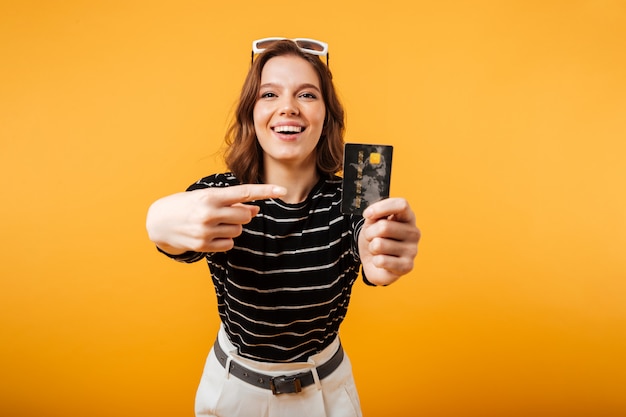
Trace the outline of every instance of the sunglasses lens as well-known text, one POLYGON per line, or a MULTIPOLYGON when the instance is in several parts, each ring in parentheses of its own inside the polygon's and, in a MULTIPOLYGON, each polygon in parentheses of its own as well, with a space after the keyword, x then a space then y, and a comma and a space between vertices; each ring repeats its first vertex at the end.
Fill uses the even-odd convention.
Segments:
POLYGON ((262 50, 269 48, 272 45, 278 41, 275 39, 271 39, 273 40, 265 40, 257 41, 255 46, 256 46, 257 49, 262 50))
POLYGON ((297 40, 297 44, 300 48, 318 52, 322 52, 324 49, 323 45, 314 42, 306 41, 299 40, 298 42, 297 40))

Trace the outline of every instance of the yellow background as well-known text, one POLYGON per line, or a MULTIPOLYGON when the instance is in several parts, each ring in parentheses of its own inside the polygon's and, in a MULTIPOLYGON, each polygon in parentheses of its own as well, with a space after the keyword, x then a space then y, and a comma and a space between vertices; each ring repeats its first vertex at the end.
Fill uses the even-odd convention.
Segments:
POLYGON ((559 1, 314 1, 310 2, 204 1, 3 1, 0 6, 0 255, 0 415, 11 417, 35 416, 150 417, 192 416, 196 384, 218 326, 213 290, 205 264, 181 265, 160 256, 147 239, 144 226, 146 208, 158 197, 181 190, 201 176, 221 170, 221 140, 249 64, 251 40, 265 36, 314 37, 330 43, 330 65, 348 116, 347 140, 395 145, 392 194, 410 199, 424 235, 414 272, 388 288, 369 288, 357 283, 341 337, 352 359, 365 416, 489 417, 494 416, 607 417, 626 416, 626 2, 617 0, 559 1))

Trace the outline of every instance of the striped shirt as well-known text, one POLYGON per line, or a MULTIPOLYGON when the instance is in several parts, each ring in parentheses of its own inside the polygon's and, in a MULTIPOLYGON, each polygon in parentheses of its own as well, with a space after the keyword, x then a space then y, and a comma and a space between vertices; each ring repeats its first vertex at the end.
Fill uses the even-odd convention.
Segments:
MULTIPOLYGON (((242 235, 234 239, 234 248, 226 252, 206 253, 189 252, 172 257, 183 262, 194 262, 203 258, 207 259, 216 293, 218 311, 227 333, 241 355, 256 360, 272 362, 288 362, 301 361, 327 347, 338 334, 339 327, 346 315, 352 287, 359 273, 360 263, 357 247, 357 239, 363 223, 363 217, 344 215, 340 212, 341 191, 341 178, 336 176, 318 182, 304 202, 291 205, 275 198, 250 203, 261 207, 259 214, 243 227, 242 235)), ((239 184, 237 178, 228 173, 209 176, 190 186, 188 191, 210 187, 225 187, 239 184)))

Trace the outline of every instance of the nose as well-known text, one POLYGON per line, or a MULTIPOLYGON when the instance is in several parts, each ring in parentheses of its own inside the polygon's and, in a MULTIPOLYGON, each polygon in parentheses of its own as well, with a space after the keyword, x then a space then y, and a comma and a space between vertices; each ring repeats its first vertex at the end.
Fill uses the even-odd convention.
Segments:
POLYGON ((281 102, 280 113, 282 115, 286 115, 291 116, 300 114, 299 113, 299 108, 297 103, 295 99, 291 97, 286 97, 282 103, 281 102))

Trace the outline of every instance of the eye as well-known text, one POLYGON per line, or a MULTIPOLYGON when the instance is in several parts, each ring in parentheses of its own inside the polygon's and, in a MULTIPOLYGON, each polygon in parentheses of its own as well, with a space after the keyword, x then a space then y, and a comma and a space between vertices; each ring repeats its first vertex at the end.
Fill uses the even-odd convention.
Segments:
POLYGON ((300 94, 300 97, 307 99, 313 100, 317 99, 317 95, 311 92, 304 92, 300 94))
POLYGON ((275 93, 271 92, 263 92, 260 94, 260 98, 274 98, 278 96, 275 93))

